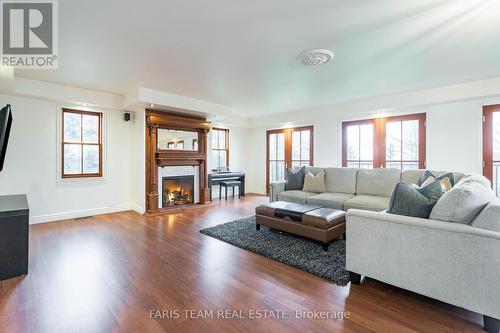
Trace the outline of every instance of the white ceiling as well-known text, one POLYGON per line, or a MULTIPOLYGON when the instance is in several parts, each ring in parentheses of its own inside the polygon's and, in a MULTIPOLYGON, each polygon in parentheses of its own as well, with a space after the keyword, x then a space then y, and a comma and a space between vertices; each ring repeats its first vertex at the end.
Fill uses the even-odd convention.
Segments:
POLYGON ((470 0, 304 0, 300 1, 284 0, 146 0, 61 0, 59 4, 59 70, 19 71, 16 76, 123 94, 133 87, 145 87, 231 106, 236 114, 253 117, 332 104, 350 100, 500 76, 500 1, 470 0), (307 68, 297 62, 296 57, 302 51, 311 48, 329 48, 337 54, 333 62, 319 67, 307 68))

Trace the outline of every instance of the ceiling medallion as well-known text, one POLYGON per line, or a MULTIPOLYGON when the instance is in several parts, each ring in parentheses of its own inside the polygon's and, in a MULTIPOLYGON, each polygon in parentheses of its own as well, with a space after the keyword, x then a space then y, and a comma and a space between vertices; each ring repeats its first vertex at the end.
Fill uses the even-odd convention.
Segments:
POLYGON ((332 60, 335 54, 331 51, 326 49, 310 49, 303 52, 299 54, 298 59, 301 63, 307 66, 316 66, 324 64, 332 60))

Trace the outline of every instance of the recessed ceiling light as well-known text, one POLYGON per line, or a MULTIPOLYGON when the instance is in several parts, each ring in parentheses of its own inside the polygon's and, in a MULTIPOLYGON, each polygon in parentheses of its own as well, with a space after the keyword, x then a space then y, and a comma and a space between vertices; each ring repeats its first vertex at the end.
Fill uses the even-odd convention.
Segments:
POLYGON ((80 104, 83 106, 87 106, 90 104, 83 102, 80 104))
POLYGON ((332 60, 335 54, 331 51, 326 49, 310 49, 303 52, 299 54, 298 59, 301 63, 307 66, 315 66, 324 64, 332 60))
POLYGON ((157 105, 153 104, 149 104, 150 107, 155 107, 157 105))

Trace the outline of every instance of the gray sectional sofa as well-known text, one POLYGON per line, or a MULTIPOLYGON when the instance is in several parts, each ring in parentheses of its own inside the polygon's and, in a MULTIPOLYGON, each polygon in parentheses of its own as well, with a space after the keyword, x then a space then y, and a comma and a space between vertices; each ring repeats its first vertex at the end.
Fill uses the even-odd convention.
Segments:
MULTIPOLYGON (((484 329, 489 332, 500 333, 500 206, 485 178, 480 176, 466 176, 461 173, 454 173, 456 189, 468 182, 479 182, 470 186, 456 197, 455 206, 449 205, 443 212, 455 218, 473 215, 473 220, 467 223, 418 218, 386 213, 391 193, 397 183, 417 183, 424 170, 401 171, 394 169, 377 169, 371 170, 335 168, 325 168, 326 193, 309 193, 301 191, 284 191, 284 182, 272 183, 270 187, 271 200, 316 204, 347 211, 346 218, 346 268, 350 272, 353 283, 360 283, 362 275, 479 313, 484 316, 484 329), (484 186, 485 196, 477 193, 480 186, 484 186), (485 202, 484 197, 489 198, 488 190, 494 199, 485 202)), ((309 168, 314 174, 320 168, 309 168)), ((433 172, 435 176, 446 172, 433 172)))
MULTIPOLYGON (((399 169, 370 169, 338 168, 330 167, 326 168, 312 167, 307 167, 305 172, 310 171, 315 174, 324 168, 325 172, 325 178, 326 192, 322 193, 314 193, 297 190, 289 191, 285 191, 285 182, 274 182, 270 184, 270 201, 283 201, 306 204, 313 204, 346 211, 349 209, 357 209, 373 211, 381 211, 388 208, 390 196, 394 188, 400 181, 409 184, 418 182, 423 170, 409 170, 401 172, 399 169)), ((454 173, 455 181, 458 181, 465 175, 462 173, 454 173)), ((433 171, 433 174, 438 175, 448 173, 444 171, 433 171)))

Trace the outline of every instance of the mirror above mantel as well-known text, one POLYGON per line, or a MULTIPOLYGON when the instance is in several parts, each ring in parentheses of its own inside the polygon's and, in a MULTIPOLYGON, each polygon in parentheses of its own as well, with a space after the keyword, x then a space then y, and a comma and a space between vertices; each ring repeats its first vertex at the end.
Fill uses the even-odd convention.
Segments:
POLYGON ((199 136, 199 132, 195 131, 176 130, 172 129, 158 128, 157 135, 157 150, 177 150, 194 151, 198 151, 199 136))

